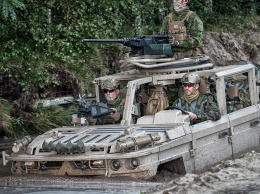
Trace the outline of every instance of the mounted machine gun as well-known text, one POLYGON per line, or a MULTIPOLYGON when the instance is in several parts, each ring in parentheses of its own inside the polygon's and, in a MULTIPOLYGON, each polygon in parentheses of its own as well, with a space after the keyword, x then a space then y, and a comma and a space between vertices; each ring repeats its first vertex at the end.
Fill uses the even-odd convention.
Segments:
POLYGON ((131 38, 111 39, 84 39, 81 41, 86 42, 104 42, 115 43, 119 43, 123 44, 123 45, 131 48, 131 52, 130 52, 129 56, 133 57, 145 55, 167 55, 172 54, 171 46, 169 43, 169 38, 171 38, 167 35, 144 35, 142 36, 136 36, 131 38))

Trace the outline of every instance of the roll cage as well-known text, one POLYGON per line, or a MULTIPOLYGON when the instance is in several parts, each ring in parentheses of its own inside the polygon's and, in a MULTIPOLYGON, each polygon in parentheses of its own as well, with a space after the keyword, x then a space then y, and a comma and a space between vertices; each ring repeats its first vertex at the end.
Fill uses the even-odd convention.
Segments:
MULTIPOLYGON (((97 101, 100 101, 100 97, 99 86, 101 82, 109 77, 112 77, 122 81, 127 81, 126 92, 125 96, 126 98, 124 109, 123 118, 120 125, 129 125, 135 123, 133 116, 140 116, 139 108, 138 105, 139 105, 136 99, 136 94, 140 89, 141 85, 147 84, 155 86, 165 86, 175 84, 177 79, 181 79, 186 72, 171 72, 167 74, 157 74, 159 75, 151 74, 153 75, 143 73, 137 70, 131 70, 108 76, 95 79, 94 82, 96 87, 96 91, 97 101)), ((259 82, 259 71, 255 72, 255 67, 252 63, 248 63, 243 65, 230 66, 226 67, 221 67, 208 70, 201 70, 195 71, 202 77, 211 77, 215 82, 217 102, 220 112, 222 116, 227 114, 226 89, 226 81, 229 76, 235 79, 237 75, 246 74, 249 90, 251 105, 256 105, 259 100, 259 87, 255 84, 259 82)), ((170 106, 173 102, 169 102, 170 106)))

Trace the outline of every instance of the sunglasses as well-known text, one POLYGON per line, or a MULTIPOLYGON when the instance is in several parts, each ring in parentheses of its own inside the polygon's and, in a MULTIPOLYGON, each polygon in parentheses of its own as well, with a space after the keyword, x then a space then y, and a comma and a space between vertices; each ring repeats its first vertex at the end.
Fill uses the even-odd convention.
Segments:
POLYGON ((192 83, 183 83, 183 87, 189 87, 189 88, 194 86, 194 84, 192 83))
POLYGON ((103 91, 106 95, 106 93, 111 93, 115 91, 115 89, 103 89, 103 91))

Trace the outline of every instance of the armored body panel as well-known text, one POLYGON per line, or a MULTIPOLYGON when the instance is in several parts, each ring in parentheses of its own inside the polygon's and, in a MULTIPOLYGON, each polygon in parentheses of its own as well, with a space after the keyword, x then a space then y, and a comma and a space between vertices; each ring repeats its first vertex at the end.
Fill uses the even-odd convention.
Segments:
POLYGON ((85 125, 81 121, 78 125, 53 129, 35 138, 31 143, 23 144, 18 151, 9 155, 3 152, 3 163, 12 162, 12 173, 17 174, 42 174, 84 176, 126 176, 143 179, 148 179, 156 175, 158 168, 164 168, 179 173, 202 172, 223 160, 235 158, 241 154, 251 150, 260 151, 260 142, 259 117, 260 113, 259 98, 259 75, 254 66, 250 63, 219 68, 214 68, 206 56, 177 60, 156 56, 144 56, 140 57, 131 57, 121 62, 122 73, 96 78, 93 82, 96 87, 96 101, 100 103, 102 96, 102 91, 100 91, 100 83, 110 77, 125 83, 121 93, 125 100, 123 117, 120 124, 104 125, 85 125), (175 91, 170 88, 178 89, 178 84, 183 75, 190 71, 196 71, 203 79, 200 90, 204 94, 214 93, 222 116, 219 121, 205 121, 197 124, 191 125, 189 117, 180 110, 161 110, 153 114, 147 114, 148 101, 153 92, 161 92, 168 100, 175 91), (245 106, 246 99, 232 98, 227 98, 229 88, 234 87, 246 89, 249 103, 245 106), (230 113, 228 108, 231 105, 241 105, 230 113))

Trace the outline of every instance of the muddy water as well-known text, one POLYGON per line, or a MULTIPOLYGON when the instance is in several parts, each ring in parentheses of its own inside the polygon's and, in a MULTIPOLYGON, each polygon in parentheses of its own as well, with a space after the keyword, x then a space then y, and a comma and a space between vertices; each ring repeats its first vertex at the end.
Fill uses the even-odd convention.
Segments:
POLYGON ((159 194, 176 193, 195 194, 199 193, 212 194, 256 194, 260 193, 260 153, 252 152, 248 153, 235 160, 224 161, 210 170, 202 174, 187 174, 184 176, 179 176, 169 172, 157 176, 157 180, 151 182, 131 179, 99 178, 66 177, 35 176, 9 176, 9 168, 3 168, 0 161, 0 194, 5 193, 9 193, 13 194, 24 193, 40 194, 45 193, 69 194, 80 193, 88 193, 92 194, 101 193, 109 194, 116 193, 155 193, 159 194))
POLYGON ((119 177, 121 178, 113 177, 69 177, 67 176, 63 177, 43 175, 11 175, 10 170, 11 166, 8 162, 8 166, 3 166, 0 160, 0 194, 18 194, 22 193, 39 194, 53 194, 51 193, 60 194, 89 193, 92 194, 122 194, 120 193, 139 194, 147 190, 147 189, 155 187, 161 184, 157 182, 151 182, 129 178, 119 177))
POLYGON ((116 191, 114 190, 83 190, 79 190, 73 189, 75 190, 63 189, 49 189, 41 188, 43 189, 37 188, 13 188, 9 187, 1 188, 0 186, 0 194, 40 194, 87 194, 124 194, 122 193, 129 194, 138 194, 141 192, 133 192, 121 190, 116 191))

